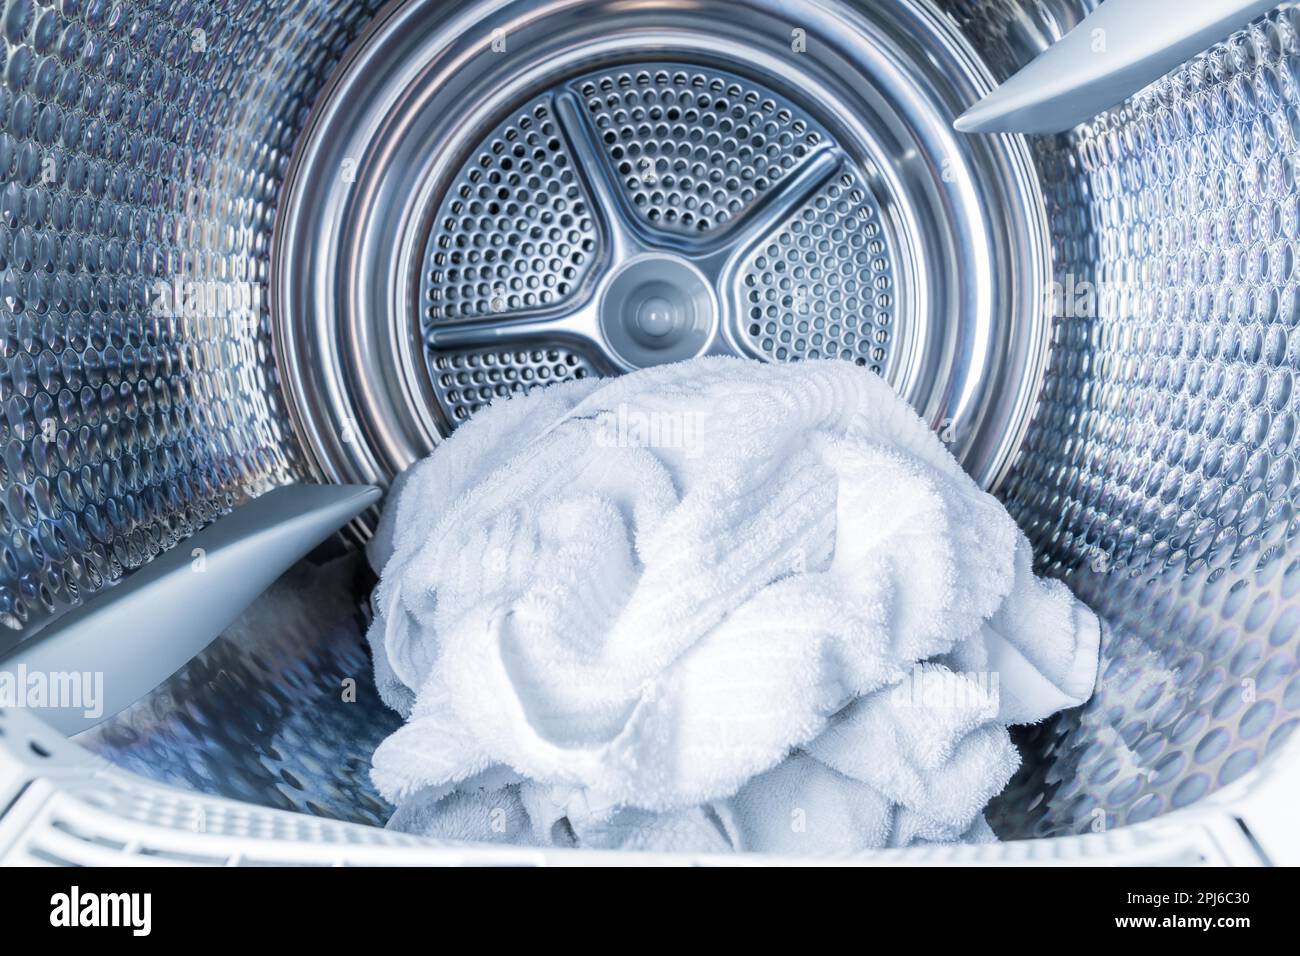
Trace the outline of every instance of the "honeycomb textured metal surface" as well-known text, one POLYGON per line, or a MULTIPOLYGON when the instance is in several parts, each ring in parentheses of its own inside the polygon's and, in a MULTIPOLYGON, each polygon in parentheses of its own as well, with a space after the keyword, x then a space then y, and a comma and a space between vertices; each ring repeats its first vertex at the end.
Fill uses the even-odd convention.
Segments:
POLYGON ((435 372, 434 384, 441 406, 450 411, 454 424, 459 424, 495 399, 526 393, 533 388, 596 374, 596 369, 581 353, 560 347, 547 346, 508 351, 486 349, 463 351, 437 355, 432 361, 435 372))
POLYGON ((748 259, 740 272, 746 311, 744 329, 755 347, 772 360, 839 358, 860 363, 880 375, 887 359, 894 321, 893 258, 880 218, 878 205, 858 176, 851 171, 840 174, 820 190, 748 259))
MULTIPOLYGON (((379 699, 364 639, 364 622, 355 594, 364 589, 362 560, 354 554, 318 568, 300 563, 262 596, 216 641, 148 697, 77 738, 84 746, 120 767, 158 781, 204 793, 317 816, 382 826, 391 812, 370 783, 369 766, 374 748, 403 721, 379 699)), ((314 839, 321 826, 304 817, 286 834, 291 838, 314 839)), ((207 816, 194 824, 215 832, 240 823, 207 816)))
POLYGON ((281 173, 315 90, 375 4, 313 0, 150 0, 138 3, 68 0, 53 5, 7 0, 0 15, 0 482, 0 634, 28 629, 166 549, 245 497, 298 476, 302 467, 279 397, 270 353, 265 287, 272 220, 281 173))
POLYGON ((1300 11, 1277 10, 1069 137, 1041 140, 1037 155, 1052 223, 1057 286, 1052 364, 1032 428, 1005 498, 1039 550, 1041 571, 1061 575, 1108 619, 1097 694, 1085 707, 1025 734, 1025 767, 1003 801, 999 822, 1004 835, 1037 836, 1122 826, 1193 802, 1252 768, 1300 724, 1300 563, 1296 377, 1300 372, 1300 192, 1295 173, 1300 150, 1300 11))
MULTIPOLYGON (((1300 721, 1300 589, 1295 378, 1300 369, 1300 187, 1300 14, 1284 8, 1072 135, 1036 141, 1036 159, 1051 218, 1056 279, 1052 363, 1033 425, 1003 497, 1038 548, 1040 570, 1061 576, 1107 618, 1098 693, 1088 705, 1020 735, 1025 766, 990 815, 1004 838, 1117 828, 1193 802, 1257 765, 1300 721)), ((342 0, 149 0, 137 3, 9 0, 0 16, 0 623, 21 631, 169 546, 242 497, 301 474, 297 452, 278 397, 261 288, 280 177, 317 88, 376 5, 342 0), (158 281, 200 304, 157 315, 158 281)), ((318 601, 338 631, 302 612, 288 628, 262 620, 247 641, 216 644, 156 695, 98 731, 91 748, 130 769, 200 790, 328 816, 381 823, 387 813, 366 782, 363 765, 397 718, 376 701, 349 605, 318 601), (342 697, 344 681, 356 680, 356 700, 342 697)), ((604 132, 602 153, 645 230, 666 241, 729 231, 775 182, 794 177, 821 135, 796 109, 746 83, 692 68, 650 65, 578 80, 586 115, 604 132)), ((564 170, 536 102, 507 119, 463 202, 484 210, 453 217, 462 248, 496 252, 440 283, 459 292, 427 300, 430 322, 465 324, 566 304, 593 256, 531 286, 548 234, 529 239, 511 208, 530 193, 539 215, 570 216, 581 246, 591 222, 584 192, 564 170)), ((586 351, 530 342, 432 354, 429 373, 453 421, 500 394, 595 368, 586 351)), ((806 204, 785 220, 767 271, 749 271, 764 319, 751 342, 830 353, 831 313, 818 346, 816 300, 782 281, 831 221, 806 204)), ((949 2, 990 61, 1024 54, 1028 21, 1051 33, 1069 3, 949 2)), ((861 285, 869 274, 821 255, 822 282, 861 285)), ((311 591, 342 596, 354 582, 322 575, 311 591)), ((858 319, 890 334, 878 307, 858 319)), ((320 838, 315 828, 296 823, 285 835, 320 838)))
POLYGON ((597 238, 587 199, 577 180, 573 164, 546 97, 530 105, 495 128, 461 170, 436 215, 429 257, 428 316, 434 323, 479 318, 505 312, 516 313, 560 304, 570 297, 589 269, 597 238))
POLYGON ((938 5, 955 21, 971 40, 995 79, 1000 82, 1010 77, 1039 53, 1066 33, 1100 5, 1103 0, 937 0, 938 5))
POLYGON ((739 218, 747 208, 800 165, 827 136, 803 111, 756 85, 713 71, 649 67, 623 70, 577 81, 573 85, 585 102, 610 161, 638 214, 653 228, 686 235, 712 232, 739 218))
POLYGON ((119 863, 140 865, 281 866, 293 864, 324 866, 368 862, 398 862, 389 856, 395 848, 430 846, 426 841, 374 827, 265 808, 154 783, 121 770, 107 770, 73 741, 64 739, 22 710, 0 708, 0 757, 20 775, 9 775, 8 810, 22 814, 24 799, 36 797, 36 819, 7 843, 2 865, 104 866, 119 863), (28 787, 27 783, 38 776, 55 783, 56 794, 28 787))

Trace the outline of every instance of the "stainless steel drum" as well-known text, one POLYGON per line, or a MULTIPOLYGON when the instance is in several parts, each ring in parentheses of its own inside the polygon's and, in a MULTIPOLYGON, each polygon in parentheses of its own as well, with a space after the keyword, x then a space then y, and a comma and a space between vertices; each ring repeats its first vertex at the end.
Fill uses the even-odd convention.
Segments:
MULTIPOLYGON (((825 0, 395 2, 171 0, 7 0, 0 78, 0 651, 247 497, 293 479, 386 482, 491 400, 555 382, 718 352, 772 361, 847 358, 885 377, 927 418, 977 479, 1001 496, 1036 545, 1041 572, 1062 576, 1107 619, 1099 688, 1090 704, 1021 735, 1025 766, 989 814, 1003 838, 1105 831, 1192 804, 1258 765, 1300 721, 1300 546, 1294 543, 1299 342, 1300 13, 1282 7, 1095 120, 1059 137, 965 136, 951 130, 954 116, 1080 20, 1090 0, 900 0, 887 4, 825 0)), ((223 638, 152 696, 81 741, 124 768, 201 791, 337 819, 382 824, 388 812, 365 778, 371 751, 398 722, 376 699, 361 638, 369 573, 348 555, 300 566, 223 638)), ((373 514, 351 528, 352 541, 368 536, 373 514)))
POLYGON ((926 3, 853 6, 749 0, 698 5, 615 5, 584 1, 544 5, 408 3, 387 7, 322 93, 299 142, 283 193, 272 259, 274 334, 291 409, 313 468, 329 480, 380 481, 424 454, 445 433, 491 399, 569 376, 606 374, 708 352, 772 359, 844 357, 881 372, 946 434, 974 474, 994 485, 1019 445, 1046 359, 1047 328, 1038 315, 1048 278, 1049 246, 1043 205, 1024 141, 954 134, 950 120, 989 80, 952 21, 926 3))

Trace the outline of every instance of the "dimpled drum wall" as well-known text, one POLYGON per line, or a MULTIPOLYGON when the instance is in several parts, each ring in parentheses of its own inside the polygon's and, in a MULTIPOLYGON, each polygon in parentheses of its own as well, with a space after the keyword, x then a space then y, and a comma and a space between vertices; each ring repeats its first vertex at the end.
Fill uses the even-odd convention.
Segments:
MULTIPOLYGON (((1088 14, 1090 0, 840 2, 827 0, 393 2, 189 0, 5 0, 0 51, 0 651, 15 644, 247 499, 294 480, 385 484, 494 399, 559 382, 717 353, 773 362, 845 358, 887 379, 932 425, 973 476, 1004 501, 1035 546, 1040 572, 1061 577, 1106 619, 1098 691, 1088 705, 1018 733, 1025 764, 988 815, 1007 841, 1108 832, 1195 804, 1264 763, 1300 721, 1300 552, 1296 539, 1300 201, 1300 12, 1283 5, 1116 107, 1063 135, 959 135, 952 119, 1088 14)), ((362 636, 372 578, 356 555, 376 521, 371 513, 273 588, 228 633, 151 695, 76 742, 139 776, 256 806, 203 810, 205 832, 330 843, 417 845, 419 841, 345 825, 382 825, 390 812, 366 778, 371 752, 401 721, 377 700, 362 636), (259 807, 301 812, 266 823, 259 807)), ((194 806, 116 790, 107 797, 125 817, 187 827, 194 806)))

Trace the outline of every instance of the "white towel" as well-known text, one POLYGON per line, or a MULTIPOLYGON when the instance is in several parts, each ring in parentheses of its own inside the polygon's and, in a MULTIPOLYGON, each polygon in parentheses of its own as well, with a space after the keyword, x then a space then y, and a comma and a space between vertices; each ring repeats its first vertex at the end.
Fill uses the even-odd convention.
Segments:
POLYGON ((370 636, 381 694, 410 720, 377 750, 372 774, 382 793, 401 807, 393 826, 473 840, 480 820, 527 821, 528 842, 668 849, 850 850, 917 841, 988 837, 979 813, 1017 764, 1005 727, 1086 700, 1096 673, 1097 619, 1062 586, 1032 577, 1027 543, 998 501, 979 490, 928 428, 878 377, 847 363, 766 364, 703 358, 625 376, 560 385, 485 409, 407 474, 370 551, 381 577, 370 636))

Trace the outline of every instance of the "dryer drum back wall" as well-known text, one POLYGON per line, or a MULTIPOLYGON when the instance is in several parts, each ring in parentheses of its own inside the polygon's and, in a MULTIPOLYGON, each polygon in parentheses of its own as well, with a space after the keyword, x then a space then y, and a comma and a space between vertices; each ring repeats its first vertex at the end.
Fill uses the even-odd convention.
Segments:
POLYGON ((1006 473, 1040 385, 1047 351, 1042 309, 1049 257, 1045 215, 1024 140, 1014 137, 964 137, 951 130, 952 118, 991 81, 952 21, 924 2, 880 4, 724 2, 697 5, 582 2, 445 4, 412 0, 383 12, 326 89, 298 146, 278 218, 273 273, 277 354, 302 438, 320 475, 338 481, 380 482, 419 457, 491 398, 566 378, 617 372, 705 353, 778 360, 848 358, 883 375, 946 435, 967 467, 988 487, 1006 473))

